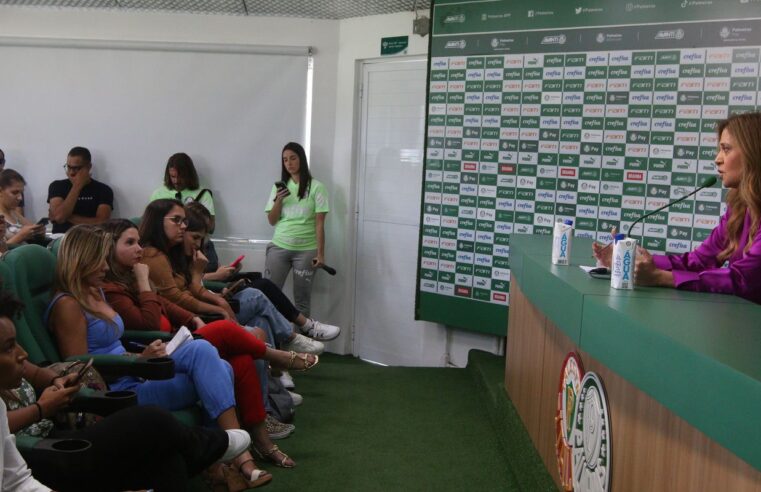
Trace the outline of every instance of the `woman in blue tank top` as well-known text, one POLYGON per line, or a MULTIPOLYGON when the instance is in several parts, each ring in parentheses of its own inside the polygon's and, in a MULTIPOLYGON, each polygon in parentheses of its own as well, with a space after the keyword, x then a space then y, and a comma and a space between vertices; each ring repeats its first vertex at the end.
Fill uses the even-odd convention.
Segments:
MULTIPOLYGON (((46 312, 46 323, 54 335, 62 357, 86 354, 107 354, 131 356, 119 341, 125 329, 122 319, 106 301, 102 291, 107 268, 107 259, 112 243, 110 235, 93 226, 80 225, 69 230, 61 243, 56 267, 55 286, 57 292, 46 312)), ((228 363, 220 359, 216 349, 205 340, 194 340, 183 344, 170 355, 175 363, 175 377, 168 380, 144 380, 132 377, 122 377, 110 385, 113 390, 135 390, 140 405, 151 404, 173 411, 189 407, 200 400, 207 415, 223 429, 240 429, 235 404, 232 369, 228 363)), ((271 480, 270 474, 257 468, 250 453, 246 452, 234 460, 247 488, 261 485, 271 480)), ((148 358, 167 356, 165 343, 156 339, 138 356, 148 358)))

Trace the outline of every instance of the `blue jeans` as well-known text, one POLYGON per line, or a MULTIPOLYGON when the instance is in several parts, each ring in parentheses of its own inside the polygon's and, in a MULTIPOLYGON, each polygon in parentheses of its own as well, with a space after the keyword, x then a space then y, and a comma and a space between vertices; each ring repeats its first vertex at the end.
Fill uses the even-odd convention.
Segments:
POLYGON ((272 346, 278 346, 288 341, 291 337, 293 333, 293 329, 289 321, 281 314, 264 294, 260 290, 252 288, 245 288, 232 297, 238 301, 240 306, 239 311, 236 316, 239 323, 245 326, 256 326, 262 328, 267 335, 267 342, 272 346))
POLYGON ((233 371, 229 363, 219 358, 216 348, 204 340, 194 340, 183 345, 174 352, 171 357, 175 362, 175 377, 169 380, 149 380, 137 385, 134 389, 137 393, 137 398, 140 405, 154 405, 170 410, 178 410, 193 406, 199 399, 211 419, 215 419, 226 410, 235 406, 233 371))

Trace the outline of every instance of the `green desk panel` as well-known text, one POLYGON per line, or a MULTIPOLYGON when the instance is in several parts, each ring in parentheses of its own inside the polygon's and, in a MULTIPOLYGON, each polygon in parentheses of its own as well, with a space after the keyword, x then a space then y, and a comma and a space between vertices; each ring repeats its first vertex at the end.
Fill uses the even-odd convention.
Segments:
POLYGON ((518 282, 526 297, 547 317, 577 345, 580 341, 582 314, 584 291, 575 288, 567 281, 568 277, 581 277, 588 278, 587 274, 577 267, 551 265, 542 258, 536 258, 529 256, 524 256, 524 263, 522 275, 518 282), (550 290, 547 285, 554 285, 550 290))
POLYGON ((761 307, 751 303, 737 304, 713 301, 714 295, 705 295, 703 301, 678 301, 639 297, 585 296, 580 348, 585 351, 697 428, 757 468, 761 469, 761 427, 757 422, 761 403, 761 307))
MULTIPOLYGON (((591 254, 591 240, 582 238, 574 238, 571 257, 572 264, 567 266, 551 265, 551 237, 536 235, 512 235, 511 240, 511 273, 523 287, 526 281, 522 268, 518 271, 514 267, 516 263, 522 267, 527 260, 535 263, 562 281, 566 288, 574 289, 583 295, 601 295, 651 298, 678 301, 705 301, 708 294, 673 289, 638 287, 633 290, 620 290, 611 288, 609 280, 592 278, 582 270, 580 266, 592 266, 596 263, 591 254)), ((747 300, 729 295, 711 295, 711 302, 737 304, 747 304, 747 300)), ((546 294, 554 296, 556 292, 547 291, 546 287, 541 290, 546 294)))
POLYGON ((553 266, 550 261, 551 236, 513 235, 511 239, 512 274, 529 300, 582 349, 703 432, 755 467, 761 470, 761 428, 756 420, 761 407, 761 307, 736 296, 681 291, 674 289, 637 287, 633 291, 610 289, 609 281, 590 277, 577 266, 593 264, 590 240, 575 238, 572 251, 572 266, 553 266))
MULTIPOLYGON (((486 333, 504 337, 507 329, 508 307, 500 305, 476 301, 470 299, 444 296, 423 292, 419 292, 419 309, 426 310, 428 314, 425 318, 426 320, 460 328, 465 330, 486 333), (479 303, 479 309, 473 309, 473 303, 479 303)), ((418 312, 415 319, 421 319, 418 312)))

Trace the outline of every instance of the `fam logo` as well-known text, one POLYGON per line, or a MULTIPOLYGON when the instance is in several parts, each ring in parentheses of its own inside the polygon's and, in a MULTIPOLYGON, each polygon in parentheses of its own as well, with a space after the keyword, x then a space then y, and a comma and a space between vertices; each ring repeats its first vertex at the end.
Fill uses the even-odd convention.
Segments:
POLYGON ((445 24, 464 23, 466 19, 466 16, 462 13, 460 14, 450 15, 444 18, 443 23, 445 24))
POLYGON ((465 49, 468 43, 464 40, 451 40, 453 41, 448 41, 445 46, 445 49, 465 49))
POLYGON ((555 45, 553 44, 562 45, 566 44, 567 38, 565 34, 561 34, 557 35, 546 36, 542 38, 541 45, 555 45))
POLYGON ((679 40, 683 39, 685 34, 683 29, 679 28, 674 30, 662 30, 658 31, 654 39, 657 40, 679 40))

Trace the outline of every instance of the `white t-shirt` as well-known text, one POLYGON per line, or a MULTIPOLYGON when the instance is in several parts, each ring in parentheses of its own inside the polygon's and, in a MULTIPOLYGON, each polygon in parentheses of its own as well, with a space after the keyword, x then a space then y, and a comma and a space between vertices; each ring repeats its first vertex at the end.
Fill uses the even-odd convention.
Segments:
POLYGON ((3 467, 3 472, 0 478, 0 489, 4 492, 49 492, 51 489, 45 486, 32 477, 31 472, 16 447, 15 437, 9 430, 7 415, 7 409, 4 401, 0 400, 0 437, 2 441, 0 448, 0 462, 3 467))

